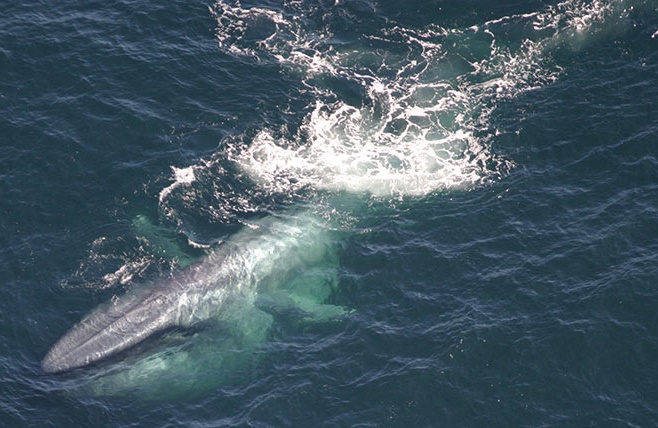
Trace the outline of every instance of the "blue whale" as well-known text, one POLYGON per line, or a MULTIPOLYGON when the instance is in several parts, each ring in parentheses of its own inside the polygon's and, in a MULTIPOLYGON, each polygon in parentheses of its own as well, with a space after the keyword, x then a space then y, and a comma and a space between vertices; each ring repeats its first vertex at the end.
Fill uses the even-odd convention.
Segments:
POLYGON ((167 278, 149 286, 136 287, 124 295, 95 309, 55 343, 42 361, 41 366, 46 373, 60 373, 83 367, 122 353, 156 334, 175 327, 191 327, 206 320, 220 319, 237 304, 256 307, 259 296, 267 296, 266 301, 286 302, 302 313, 325 318, 343 314, 343 308, 325 304, 324 299, 328 296, 327 287, 333 287, 330 280, 324 281, 324 290, 318 294, 318 288, 305 290, 298 283, 295 289, 286 289, 292 278, 303 274, 304 270, 334 260, 335 254, 331 249, 327 228, 307 214, 282 218, 270 217, 245 227, 198 262, 172 274, 167 278), (278 298, 284 291, 285 299, 278 298))

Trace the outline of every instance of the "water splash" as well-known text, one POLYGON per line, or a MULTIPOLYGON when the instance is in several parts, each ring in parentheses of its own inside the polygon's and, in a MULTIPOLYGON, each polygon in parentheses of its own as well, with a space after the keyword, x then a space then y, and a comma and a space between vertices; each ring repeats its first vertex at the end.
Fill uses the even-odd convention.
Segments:
POLYGON ((181 168, 171 167, 172 171, 174 175, 173 179, 173 183, 168 186, 161 191, 159 195, 159 200, 161 204, 173 190, 180 186, 193 183, 196 179, 194 168, 193 166, 189 166, 191 167, 181 168))
POLYGON ((590 2, 567 0, 540 12, 505 17, 466 28, 445 28, 435 23, 422 28, 407 28, 394 22, 383 22, 377 32, 345 35, 335 8, 296 1, 270 8, 242 6, 238 1, 219 0, 211 9, 217 21, 217 40, 221 51, 238 58, 278 63, 288 72, 299 77, 302 87, 314 94, 315 100, 297 133, 291 136, 280 136, 272 129, 261 129, 248 146, 231 146, 226 154, 262 188, 274 193, 292 193, 310 189, 314 191, 345 191, 383 196, 420 196, 439 190, 472 187, 498 179, 514 167, 514 162, 495 153, 485 135, 495 135, 498 131, 490 116, 501 101, 554 82, 564 70, 552 61, 551 52, 562 45, 582 45, 584 39, 600 31, 607 18, 618 13, 622 2, 590 2), (358 88, 347 98, 340 86, 358 88))

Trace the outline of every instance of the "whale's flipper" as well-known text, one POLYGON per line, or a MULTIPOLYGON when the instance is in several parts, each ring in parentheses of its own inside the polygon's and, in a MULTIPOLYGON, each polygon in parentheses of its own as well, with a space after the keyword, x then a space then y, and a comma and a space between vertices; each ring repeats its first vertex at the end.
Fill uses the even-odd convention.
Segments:
POLYGON ((185 267, 194 263, 199 258, 189 254, 189 246, 184 245, 181 241, 182 237, 170 229, 154 224, 147 215, 139 214, 134 217, 132 221, 132 225, 136 235, 140 239, 147 245, 154 254, 168 260, 174 260, 179 267, 185 267))
POLYGON ((296 295, 292 295, 285 291, 278 290, 273 292, 259 295, 255 303, 256 306, 263 311, 276 316, 297 319, 307 321, 323 322, 338 318, 346 314, 350 313, 350 311, 341 306, 318 302, 307 297, 296 295))
POLYGON ((324 322, 339 318, 351 311, 341 306, 325 303, 336 290, 338 282, 338 274, 337 261, 329 257, 321 265, 307 268, 299 272, 282 288, 264 291, 259 294, 255 302, 256 306, 266 312, 276 315, 284 315, 304 321, 324 322))

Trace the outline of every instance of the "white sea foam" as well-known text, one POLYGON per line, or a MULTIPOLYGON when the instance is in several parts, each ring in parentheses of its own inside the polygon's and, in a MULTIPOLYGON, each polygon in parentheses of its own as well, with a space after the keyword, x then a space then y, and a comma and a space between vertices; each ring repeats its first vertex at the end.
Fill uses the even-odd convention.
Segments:
POLYGON ((232 145, 225 154, 267 192, 293 193, 302 189, 359 192, 381 196, 422 195, 438 190, 470 187, 496 179, 514 167, 512 160, 496 155, 490 148, 491 138, 497 131, 490 116, 500 101, 554 82, 563 70, 550 59, 550 51, 562 44, 580 45, 588 34, 596 33, 605 19, 620 9, 623 2, 614 2, 567 0, 542 12, 504 17, 466 28, 445 28, 435 24, 419 29, 406 28, 393 22, 371 34, 359 34, 347 43, 336 43, 329 19, 332 9, 323 10, 315 2, 291 1, 274 8, 242 6, 239 1, 220 0, 210 9, 217 21, 217 38, 220 49, 236 57, 275 62, 300 79, 300 83, 316 97, 296 135, 282 136, 270 129, 262 129, 248 145, 232 145), (348 100, 327 81, 333 79, 360 89, 360 100, 348 100), (519 40, 511 39, 508 34, 519 28, 519 40))
POLYGON ((195 181, 196 177, 195 178, 194 166, 183 168, 177 168, 172 166, 171 168, 173 173, 173 182, 168 186, 161 191, 159 195, 159 201, 162 203, 167 196, 176 188, 186 184, 190 184, 195 181))

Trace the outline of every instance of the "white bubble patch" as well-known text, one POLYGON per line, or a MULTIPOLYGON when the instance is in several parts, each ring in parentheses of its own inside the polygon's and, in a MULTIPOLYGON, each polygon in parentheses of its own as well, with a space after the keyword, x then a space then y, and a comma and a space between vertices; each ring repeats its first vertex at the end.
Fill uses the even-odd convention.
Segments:
POLYGON ((406 28, 391 21, 374 33, 356 33, 346 42, 339 41, 331 29, 336 7, 320 6, 316 2, 290 1, 271 8, 242 6, 239 1, 219 0, 211 10, 217 21, 218 46, 229 55, 277 63, 299 79, 304 88, 314 94, 314 102, 295 135, 282 136, 274 130, 262 129, 248 145, 231 145, 226 154, 261 188, 277 193, 296 192, 302 189, 366 193, 378 196, 420 196, 447 189, 468 188, 503 177, 514 165, 513 161, 493 153, 490 141, 499 131, 490 118, 500 102, 557 80, 563 70, 550 59, 551 51, 562 46, 581 46, 586 35, 600 32, 605 19, 613 15, 620 16, 621 2, 567 0, 542 12, 504 17, 466 28, 445 28, 435 23, 422 28, 406 28), (510 34, 525 34, 515 40, 510 34))
POLYGON ((173 183, 168 186, 160 191, 159 198, 160 203, 162 203, 172 191, 179 187, 183 185, 190 184, 194 182, 196 178, 194 168, 195 170, 195 166, 191 166, 184 168, 177 168, 172 166, 171 168, 173 173, 173 183))
POLYGON ((377 196, 394 195, 422 195, 437 189, 454 187, 479 182, 482 178, 478 170, 458 155, 469 150, 473 140, 470 134, 460 131, 444 136, 426 137, 404 141, 405 136, 388 135, 384 130, 368 128, 362 125, 368 121, 360 110, 345 106, 332 111, 319 103, 305 128, 310 135, 308 144, 292 148, 284 141, 275 138, 267 131, 260 132, 249 147, 238 153, 234 159, 259 185, 274 192, 296 191, 307 188, 367 193, 377 196))

